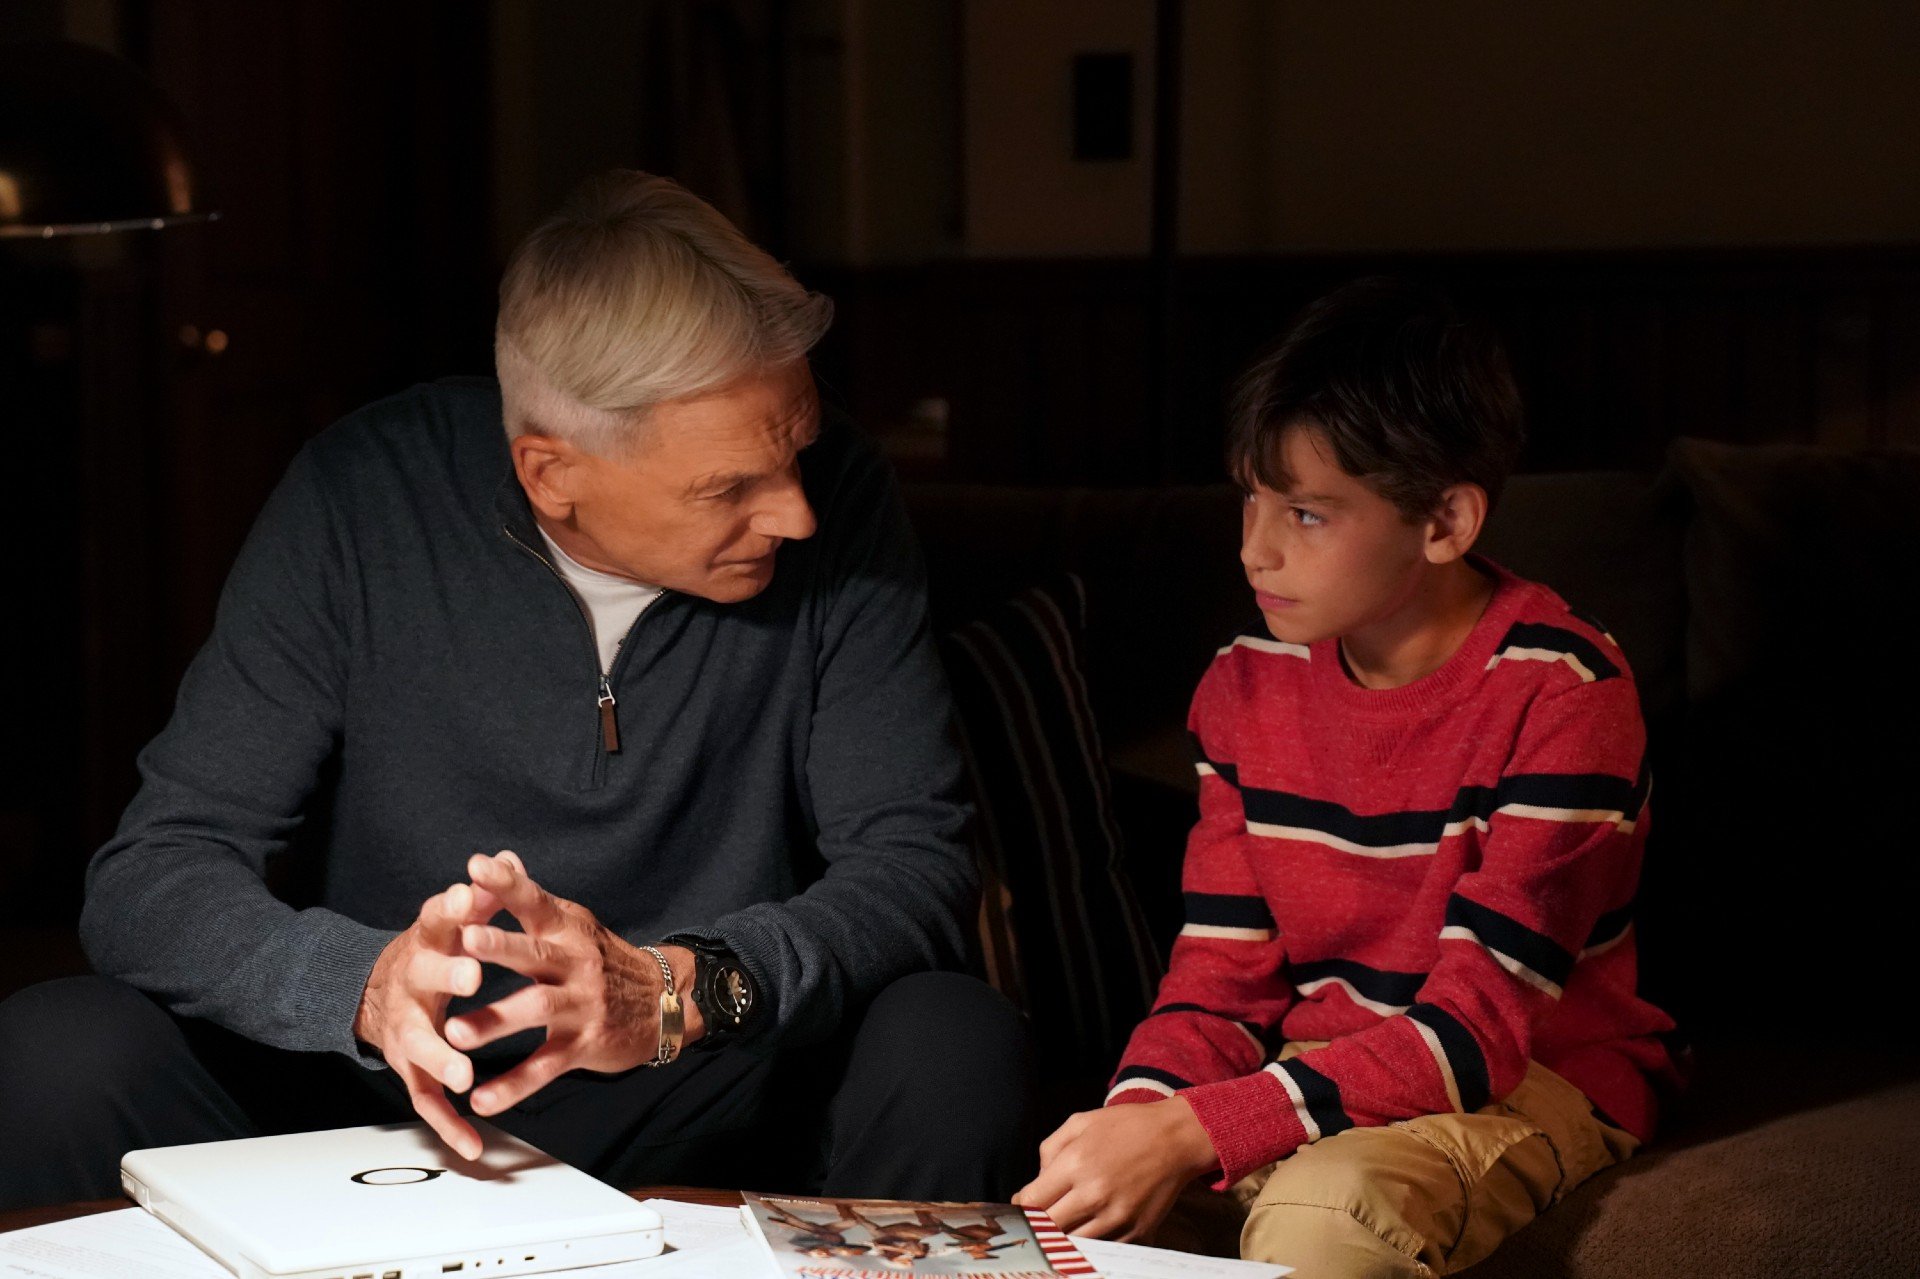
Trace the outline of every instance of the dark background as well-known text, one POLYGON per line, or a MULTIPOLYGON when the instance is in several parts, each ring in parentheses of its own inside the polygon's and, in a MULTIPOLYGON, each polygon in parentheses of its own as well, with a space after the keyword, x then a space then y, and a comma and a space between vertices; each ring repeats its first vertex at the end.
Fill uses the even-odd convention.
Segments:
POLYGON ((133 791, 135 752, 160 726, 250 519, 298 445, 351 408, 425 378, 489 370, 495 284, 508 250, 582 175, 617 164, 669 173, 711 200, 839 306, 817 365, 834 392, 915 477, 1101 486, 1217 479, 1222 393, 1233 374, 1298 305, 1334 282, 1380 267, 1434 277, 1494 316, 1511 344, 1531 414, 1527 469, 1655 468, 1675 435, 1868 447, 1920 441, 1920 10, 1905 3, 1687 2, 1409 6, 1396 0, 657 0, 645 1, 8 0, 0 37, 66 36, 119 52, 151 76, 182 112, 216 224, 50 245, 0 245, 0 384, 13 485, 0 519, 10 579, 0 655, 8 680, 0 761, 0 991, 70 966, 81 869, 133 791))

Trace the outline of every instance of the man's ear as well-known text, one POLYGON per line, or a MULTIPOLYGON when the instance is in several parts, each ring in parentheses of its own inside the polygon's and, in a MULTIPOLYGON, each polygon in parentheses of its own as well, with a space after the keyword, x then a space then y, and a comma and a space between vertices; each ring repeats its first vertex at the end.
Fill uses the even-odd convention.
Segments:
POLYGON ((1426 559, 1433 564, 1449 563, 1464 557, 1477 540, 1485 521, 1489 503, 1485 490, 1475 483, 1465 482, 1444 489, 1434 515, 1427 521, 1427 538, 1424 549, 1426 559))
POLYGON ((577 490, 583 475, 581 464, 585 455, 573 444, 563 438, 532 432, 527 432, 512 438, 510 447, 516 475, 534 510, 554 522, 564 523, 570 519, 579 495, 577 490))

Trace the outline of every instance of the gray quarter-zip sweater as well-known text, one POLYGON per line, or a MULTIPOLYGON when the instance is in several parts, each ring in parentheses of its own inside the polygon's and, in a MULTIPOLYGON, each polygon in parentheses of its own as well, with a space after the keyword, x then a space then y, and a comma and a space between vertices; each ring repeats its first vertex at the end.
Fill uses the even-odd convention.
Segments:
MULTIPOLYGON (((818 534, 780 547, 772 584, 755 599, 728 606, 670 592, 639 616, 608 677, 620 749, 608 751, 598 656, 579 605, 548 559, 511 465, 494 381, 457 379, 419 386, 354 413, 302 449, 259 517, 226 583, 212 635, 185 675, 171 722, 139 757, 143 786, 89 869, 81 939, 96 969, 156 995, 170 1008, 286 1049, 339 1051, 373 1065, 351 1028, 374 959, 429 896, 465 879, 470 854, 514 848, 536 879, 636 944, 691 930, 730 944, 760 985, 775 1043, 824 1037, 848 1008, 903 973, 955 964, 976 893, 946 688, 928 632, 922 568, 889 470, 846 423, 830 418, 800 463, 818 534), (275 898, 265 883, 267 860, 285 852, 316 891, 303 909, 275 898)), ((490 966, 480 999, 496 998, 524 980, 490 966)))

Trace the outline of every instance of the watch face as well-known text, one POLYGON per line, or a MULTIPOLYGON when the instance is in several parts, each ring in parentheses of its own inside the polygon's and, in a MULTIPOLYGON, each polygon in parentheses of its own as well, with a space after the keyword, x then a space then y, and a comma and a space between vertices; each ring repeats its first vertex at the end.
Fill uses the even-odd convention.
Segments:
POLYGON ((752 988, 743 970, 736 966, 726 965, 719 970, 715 991, 719 1005, 724 1013, 736 1022, 743 1021, 754 1005, 752 988))

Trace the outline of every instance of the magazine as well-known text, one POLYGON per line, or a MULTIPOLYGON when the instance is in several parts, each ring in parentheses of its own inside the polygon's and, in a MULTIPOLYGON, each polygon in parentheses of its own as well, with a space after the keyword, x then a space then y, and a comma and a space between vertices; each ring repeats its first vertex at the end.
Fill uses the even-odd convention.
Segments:
POLYGON ((904 1276, 974 1275, 1024 1279, 1052 1279, 1056 1275, 1096 1276, 1095 1270, 1045 1214, 1006 1204, 780 1197, 746 1193, 742 1214, 772 1255, 779 1274, 794 1279, 900 1279, 904 1276))

